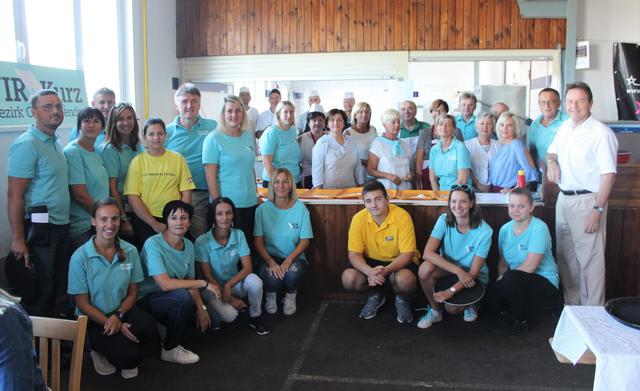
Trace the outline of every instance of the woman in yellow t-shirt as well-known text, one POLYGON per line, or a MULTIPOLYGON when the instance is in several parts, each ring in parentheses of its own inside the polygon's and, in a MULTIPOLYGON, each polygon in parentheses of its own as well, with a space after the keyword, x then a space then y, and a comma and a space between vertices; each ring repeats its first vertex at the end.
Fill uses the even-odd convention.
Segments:
POLYGON ((130 164, 124 188, 124 192, 134 212, 132 221, 138 248, 142 247, 147 238, 165 230, 166 226, 162 221, 162 210, 169 201, 178 200, 190 203, 191 199, 191 192, 195 187, 185 159, 178 153, 165 149, 166 130, 164 122, 158 118, 150 118, 145 123, 143 129, 143 136, 146 146, 146 151, 135 157, 130 164))

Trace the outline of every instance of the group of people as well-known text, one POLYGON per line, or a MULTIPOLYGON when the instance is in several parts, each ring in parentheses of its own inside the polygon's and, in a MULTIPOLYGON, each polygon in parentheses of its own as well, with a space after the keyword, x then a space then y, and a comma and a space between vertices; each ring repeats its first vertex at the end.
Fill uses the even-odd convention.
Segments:
POLYGON ((296 293, 311 264, 304 254, 313 236, 309 212, 297 198, 296 187, 343 188, 364 185, 363 198, 366 209, 355 215, 349 230, 349 268, 341 275, 344 287, 351 290, 374 290, 359 316, 372 319, 386 298, 382 288, 389 285, 396 293, 397 321, 404 323, 414 320, 409 302, 419 282, 430 306, 417 325, 423 329, 442 319, 442 311, 463 312, 466 321, 477 319, 477 306, 461 308, 442 305, 460 290, 488 282, 486 261, 493 231, 483 220, 473 190, 509 192, 509 211, 512 221, 500 229, 499 279, 490 291, 491 307, 509 311, 506 333, 525 329, 530 303, 553 304, 560 290, 547 225, 532 216, 532 194, 516 188, 517 171, 524 170, 526 181, 538 181, 536 164, 546 165, 549 179, 559 183, 562 191, 557 210, 558 259, 567 304, 586 304, 603 300, 604 226, 607 199, 615 176, 615 135, 590 115, 592 98, 589 86, 579 83, 567 87, 567 113, 571 121, 563 121, 558 92, 547 88, 540 93, 541 118, 533 122, 527 138, 521 120, 507 109, 497 117, 498 139, 494 140, 494 114, 473 115, 477 99, 470 93, 461 94, 459 116, 451 116, 446 102, 437 99, 431 107, 434 125, 416 120, 416 103, 407 101, 382 113, 382 136, 371 124, 371 106, 345 95, 345 109, 332 109, 325 114, 318 99, 311 102, 302 131, 296 128, 295 106, 274 89, 269 94, 269 114, 250 110, 248 89, 240 89, 240 96, 225 95, 218 121, 200 117, 200 90, 188 82, 175 91, 176 117, 168 126, 161 118, 147 118, 140 132, 134 107, 126 103, 115 104, 115 94, 106 88, 95 92, 91 107, 81 110, 70 142, 63 150, 55 133, 63 119, 62 101, 54 90, 39 90, 30 100, 35 123, 10 145, 8 168, 9 194, 8 205, 12 253, 27 266, 34 264, 39 291, 35 303, 24 303, 30 315, 57 316, 70 308, 89 317, 88 333, 96 372, 109 375, 119 369, 123 378, 135 377, 141 356, 139 345, 159 332, 163 341, 161 359, 172 362, 193 363, 200 358, 182 346, 183 335, 191 326, 202 331, 236 320, 239 311, 249 310, 249 323, 260 336, 269 332, 262 319, 262 304, 269 314, 277 313, 279 291, 283 297, 282 313, 289 315, 296 313, 296 293), (402 209, 388 203, 387 190, 415 188, 450 189, 449 212, 440 217, 432 230, 420 264, 411 217, 402 209), (266 202, 257 195, 254 163, 259 148, 263 163, 262 186, 269 189, 266 202), (435 280, 452 273, 460 280, 446 291, 433 292, 435 280), (538 151, 538 163, 530 155, 528 143, 538 151))

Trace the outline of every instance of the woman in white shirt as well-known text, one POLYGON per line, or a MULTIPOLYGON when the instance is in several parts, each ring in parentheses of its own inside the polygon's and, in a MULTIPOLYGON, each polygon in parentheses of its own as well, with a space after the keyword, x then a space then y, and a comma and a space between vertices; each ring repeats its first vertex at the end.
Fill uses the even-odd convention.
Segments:
POLYGON ((358 102, 354 107, 352 111, 352 126, 343 132, 347 138, 352 138, 356 145, 361 164, 358 167, 358 172, 356 181, 359 186, 363 185, 367 180, 368 153, 373 141, 377 136, 377 131, 375 127, 370 125, 371 116, 372 112, 369 104, 365 102, 358 102))
POLYGON ((329 135, 319 139, 313 149, 312 168, 313 188, 346 188, 355 186, 358 167, 360 165, 357 148, 353 140, 344 136, 343 133, 347 120, 346 114, 343 110, 337 109, 331 109, 328 114, 328 123, 330 131, 329 135))
POLYGON ((411 147, 403 140, 398 138, 400 130, 400 114, 397 110, 389 109, 382 114, 381 118, 385 131, 382 136, 378 137, 372 142, 368 157, 368 174, 373 177, 378 179, 387 189, 403 190, 412 188, 413 174, 411 170, 411 147))
POLYGON ((471 159, 471 175, 474 188, 481 192, 490 192, 489 173, 489 162, 496 154, 500 145, 499 141, 492 138, 495 130, 495 119, 491 113, 486 112, 478 115, 476 121, 476 129, 479 137, 464 141, 465 145, 469 151, 471 159))
POLYGON ((321 106, 313 103, 307 116, 308 117, 305 132, 298 137, 298 141, 301 151, 301 157, 302 177, 303 187, 310 190, 313 186, 312 181, 312 162, 313 150, 317 142, 325 135, 326 123, 326 118, 321 106))

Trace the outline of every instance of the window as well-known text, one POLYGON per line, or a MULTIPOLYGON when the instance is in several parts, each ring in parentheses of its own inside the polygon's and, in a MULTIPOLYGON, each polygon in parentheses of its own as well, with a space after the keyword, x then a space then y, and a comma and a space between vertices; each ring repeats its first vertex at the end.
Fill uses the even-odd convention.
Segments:
POLYGON ((12 62, 16 62, 16 51, 15 26, 13 16, 13 0, 0 0, 0 9, 2 9, 2 15, 0 18, 0 37, 3 37, 0 40, 0 61, 12 62))
POLYGON ((45 0, 26 0, 25 5, 25 10, 29 59, 30 64, 51 67, 69 69, 76 69, 75 29, 73 0, 59 0, 55 1, 45 0))

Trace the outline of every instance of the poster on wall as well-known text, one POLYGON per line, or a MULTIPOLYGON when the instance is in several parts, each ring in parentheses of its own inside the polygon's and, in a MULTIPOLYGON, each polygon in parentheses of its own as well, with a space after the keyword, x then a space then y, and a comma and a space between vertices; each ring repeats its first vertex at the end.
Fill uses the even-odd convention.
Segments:
POLYGON ((32 94, 41 89, 46 88, 56 90, 64 107, 64 119, 63 126, 70 127, 75 126, 77 113, 88 105, 84 76, 82 71, 43 67, 20 63, 0 62, 0 127, 28 125, 33 123, 29 99, 32 94))
POLYGON ((613 62, 614 84, 618 114, 618 120, 640 120, 640 44, 632 43, 614 43, 613 48, 613 62))

